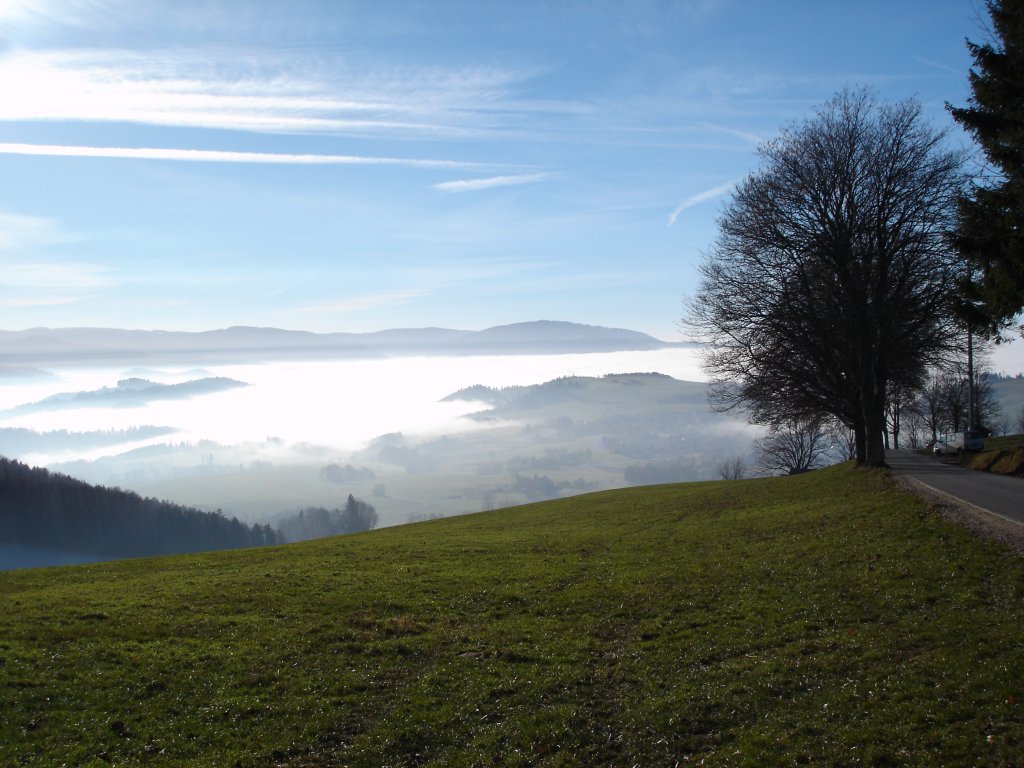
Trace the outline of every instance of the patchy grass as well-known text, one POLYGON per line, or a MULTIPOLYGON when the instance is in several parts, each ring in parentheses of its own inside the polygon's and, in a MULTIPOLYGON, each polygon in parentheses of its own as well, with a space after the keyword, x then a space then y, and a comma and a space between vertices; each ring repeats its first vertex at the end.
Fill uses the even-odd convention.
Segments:
POLYGON ((994 438, 987 438, 984 442, 984 450, 977 454, 964 455, 961 460, 963 465, 971 469, 1009 475, 1024 476, 1024 435, 1012 435, 994 438))
POLYGON ((1009 435, 997 437, 992 437, 984 439, 984 447, 986 451, 991 450, 1012 450, 1017 448, 1024 447, 1024 434, 1019 434, 1015 435, 1009 435))
POLYGON ((887 475, 843 466, 795 477, 627 489, 285 547, 0 574, 0 765, 302 766, 558 766, 791 765, 1020 765, 1024 755, 1024 562, 948 523, 890 482, 887 475))

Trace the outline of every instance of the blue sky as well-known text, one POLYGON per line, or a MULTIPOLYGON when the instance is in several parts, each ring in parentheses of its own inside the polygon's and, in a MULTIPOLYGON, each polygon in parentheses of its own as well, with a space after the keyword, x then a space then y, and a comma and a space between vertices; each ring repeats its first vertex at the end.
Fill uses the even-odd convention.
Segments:
POLYGON ((966 38, 985 38, 981 2, 941 0, 859 2, 706 0, 591 2, 310 1, 0 0, 0 328, 96 326, 181 330, 260 325, 322 331, 434 326, 472 329, 543 318, 631 328, 678 341, 683 297, 696 286, 696 264, 715 236, 715 220, 732 185, 757 167, 756 146, 845 87, 871 86, 884 99, 918 98, 929 121, 951 128, 950 142, 969 145, 942 107, 968 98, 966 38))

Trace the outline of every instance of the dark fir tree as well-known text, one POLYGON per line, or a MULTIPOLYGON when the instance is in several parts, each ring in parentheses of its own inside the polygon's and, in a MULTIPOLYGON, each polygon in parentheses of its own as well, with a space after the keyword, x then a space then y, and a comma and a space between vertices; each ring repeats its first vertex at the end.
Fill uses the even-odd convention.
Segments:
POLYGON ((958 223, 953 242, 971 268, 961 290, 967 300, 960 310, 973 327, 995 335, 1007 328, 1024 306, 1024 237, 1021 230, 1024 217, 1024 0, 991 0, 986 5, 990 17, 993 40, 985 43, 966 42, 975 63, 968 75, 972 93, 967 107, 958 108, 948 105, 953 117, 973 136, 988 161, 974 189, 960 199, 958 223))
POLYGON ((702 282, 690 306, 689 323, 707 343, 704 365, 711 375, 720 408, 743 406, 754 422, 775 426, 834 417, 855 433, 858 465, 883 465, 885 417, 888 390, 893 384, 910 385, 921 379, 929 363, 944 355, 954 343, 955 331, 948 319, 956 259, 946 242, 962 183, 960 155, 943 149, 943 135, 923 123, 915 102, 879 103, 868 91, 843 92, 821 108, 813 118, 786 130, 758 150, 764 166, 739 185, 719 222, 720 235, 701 267, 702 282))
POLYGON ((140 496, 131 492, 91 485, 67 476, 0 457, 0 544, 34 547, 106 558, 136 557, 277 544, 279 539, 275 531, 266 525, 247 526, 234 518, 140 496))

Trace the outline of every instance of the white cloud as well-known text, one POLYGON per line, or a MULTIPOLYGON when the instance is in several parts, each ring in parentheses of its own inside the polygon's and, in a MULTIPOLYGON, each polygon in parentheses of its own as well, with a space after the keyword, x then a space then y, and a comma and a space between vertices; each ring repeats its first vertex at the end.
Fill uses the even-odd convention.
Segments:
POLYGON ((689 197, 677 206, 671 213, 668 218, 668 226, 672 226, 683 211, 707 201, 718 197, 731 191, 737 182, 733 180, 696 194, 689 197))
POLYGON ((448 192, 464 192, 535 183, 550 177, 550 173, 535 173, 533 174, 507 175, 476 179, 448 181, 432 185, 433 189, 448 192))
POLYGON ((28 4, 22 0, 0 0, 0 20, 8 21, 22 17, 28 14, 30 10, 28 4))
POLYGON ((99 265, 40 261, 5 262, 3 273, 0 277, 0 307, 13 308, 46 307, 73 304, 94 297, 110 288, 114 283, 107 269, 99 265))
POLYGON ((444 160, 364 156, 305 154, 271 153, 162 148, 98 147, 11 143, 0 143, 0 154, 133 159, 242 163, 295 164, 382 165, 433 168, 483 168, 486 164, 444 160))
POLYGON ((0 211, 0 254, 5 254, 3 269, 0 273, 0 307, 16 308, 56 306, 76 303, 110 287, 114 283, 106 268, 95 264, 54 261, 29 256, 37 249, 73 242, 76 238, 68 234, 56 219, 0 211))
POLYGON ((699 124, 703 127, 718 132, 738 138, 755 146, 759 145, 764 141, 764 137, 758 135, 751 132, 738 129, 731 127, 706 122, 699 124))
POLYGON ((91 18, 98 12, 109 10, 111 4, 98 0, 0 0, 0 19, 8 24, 27 25, 42 24, 58 24, 64 26, 86 26, 91 18))
POLYGON ((397 134, 410 136, 475 135, 499 131, 498 117, 543 111, 575 111, 580 105, 519 102, 510 97, 510 87, 533 75, 532 71, 484 67, 357 69, 343 59, 326 60, 240 49, 213 51, 151 51, 144 54, 121 50, 79 50, 59 52, 13 52, 0 57, 0 121, 40 120, 138 123, 142 124, 277 133, 397 134))
POLYGON ((71 291, 91 291, 112 285, 107 269, 98 265, 61 262, 25 261, 5 264, 0 283, 4 288, 23 290, 42 290, 59 294, 71 291))
POLYGON ((403 304, 426 295, 430 292, 424 289, 401 289, 397 290, 360 295, 317 304, 301 306, 288 311, 292 313, 317 314, 340 314, 358 312, 403 304))
POLYGON ((0 297, 0 307, 9 308, 47 307, 67 305, 77 303, 88 297, 80 295, 40 295, 38 296, 21 296, 10 298, 6 298, 0 297))
POLYGON ((960 69, 943 64, 921 56, 914 56, 914 60, 933 68, 954 75, 959 78, 963 76, 963 73, 960 69))
POLYGON ((5 212, 0 211, 0 251, 14 252, 37 246, 64 243, 74 239, 63 231, 58 221, 48 218, 5 212))

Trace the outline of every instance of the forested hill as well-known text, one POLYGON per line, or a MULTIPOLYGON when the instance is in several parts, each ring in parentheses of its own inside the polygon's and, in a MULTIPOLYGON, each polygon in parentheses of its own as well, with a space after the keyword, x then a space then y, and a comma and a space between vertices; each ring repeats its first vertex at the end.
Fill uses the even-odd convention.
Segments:
POLYGON ((274 544, 279 542, 278 534, 268 526, 247 526, 236 519, 153 499, 145 499, 135 493, 91 485, 64 475, 33 467, 0 457, 0 543, 105 558, 119 558, 192 552, 274 544))

